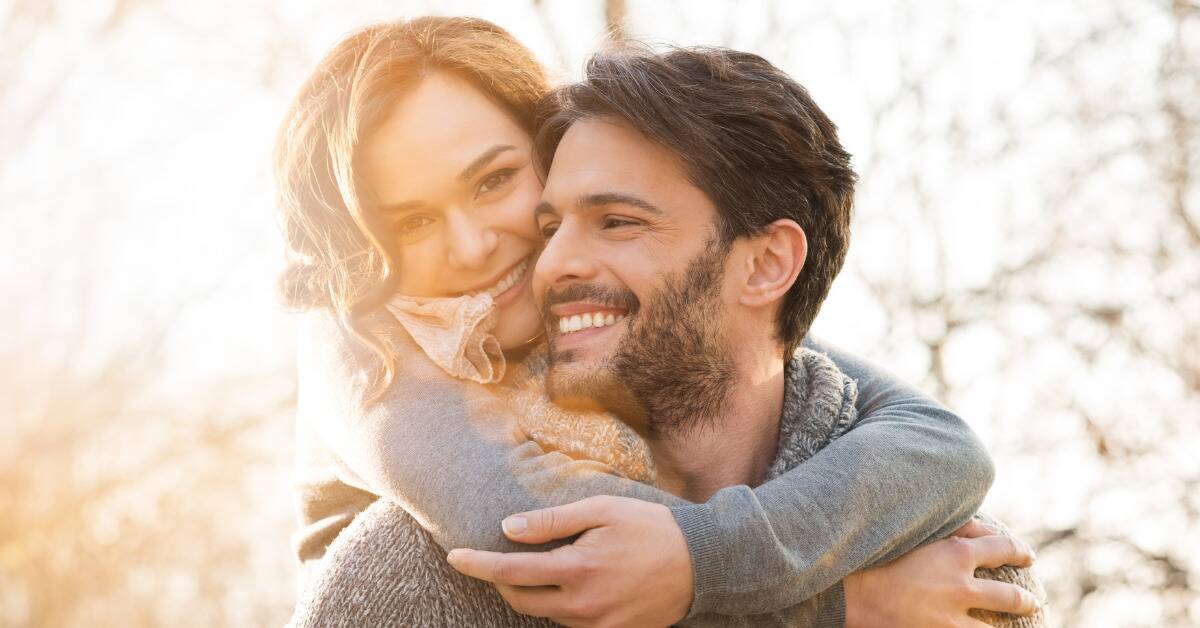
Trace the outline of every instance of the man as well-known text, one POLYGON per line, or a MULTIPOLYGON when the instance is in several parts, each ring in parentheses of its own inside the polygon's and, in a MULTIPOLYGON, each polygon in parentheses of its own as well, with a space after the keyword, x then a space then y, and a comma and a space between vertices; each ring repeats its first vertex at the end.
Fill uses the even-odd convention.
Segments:
MULTIPOLYGON (((551 354, 546 386, 559 404, 598 403, 634 426, 650 444, 662 487, 695 502, 705 502, 724 486, 761 485, 777 453, 787 360, 801 342, 842 263, 846 251, 854 177, 833 125, 797 83, 756 55, 714 49, 600 56, 589 65, 584 83, 564 89, 539 138, 539 151, 552 162, 537 217, 547 241, 536 268, 536 289, 542 296, 551 354), (627 316, 622 324, 564 333, 563 317, 593 311, 627 316)), ((495 572, 508 572, 512 581, 532 574, 537 584, 561 584, 533 561, 505 564, 501 556, 455 551, 451 560, 462 572, 505 585, 495 572)), ((554 530, 560 537, 596 528, 598 517, 571 506, 523 518, 556 517, 554 530)), ((565 619, 551 596, 502 587, 505 598, 527 612, 565 619)), ((525 532, 533 541, 545 541, 557 535, 525 532)), ((532 558, 553 565, 549 554, 532 558)))
MULTIPOLYGON (((675 524, 694 526, 708 508, 744 508, 749 488, 803 461, 817 448, 848 430, 854 417, 827 410, 845 407, 844 379, 815 377, 824 368, 818 357, 791 360, 844 260, 854 176, 832 125, 798 84, 757 56, 716 49, 600 55, 589 66, 586 82, 566 89, 539 139, 544 158, 553 160, 537 220, 548 240, 536 270, 551 347, 546 387, 559 404, 609 409, 635 428, 649 444, 662 488, 703 505, 673 508, 614 498, 600 498, 508 519, 504 528, 513 540, 537 543, 583 533, 576 543, 542 554, 497 554, 456 549, 449 560, 460 572, 492 581, 514 609, 571 625, 664 625, 689 617, 697 623, 840 623, 838 596, 792 605, 786 581, 747 608, 707 589, 736 587, 742 574, 691 573, 688 557, 716 551, 716 539, 683 538, 675 524), (682 557, 682 568, 666 571, 665 597, 614 572, 640 552, 682 557), (571 318, 598 313, 625 316, 622 323, 581 331, 571 318), (816 388, 830 395, 801 412, 787 402, 816 388), (829 419, 807 447, 803 431, 817 426, 817 413, 829 419), (649 539, 649 546, 609 541, 632 533, 649 539)), ((860 572, 845 578, 847 625, 967 625, 969 607, 1032 613, 1034 602, 1011 585, 970 578, 974 569, 1028 560, 1026 550, 976 524, 962 531, 976 540, 932 544, 884 567, 860 572), (943 586, 951 595, 919 597, 943 586)), ((811 569, 829 574, 831 589, 842 576, 909 548, 875 548, 866 556, 851 544, 842 555, 824 555, 811 569)), ((337 552, 385 552, 369 544, 372 512, 337 552)), ((818 468, 831 485, 854 482, 854 468, 818 468)), ((861 512, 880 511, 869 486, 861 512)), ((385 510, 376 531, 394 530, 385 510)), ((852 528, 855 521, 829 520, 827 526, 852 528)), ((861 451, 858 464, 871 465, 870 451, 861 451)), ((411 598, 385 590, 399 604, 411 598)), ((913 477, 907 486, 919 490, 921 478, 913 477)), ((763 561, 767 577, 775 566, 763 561)))

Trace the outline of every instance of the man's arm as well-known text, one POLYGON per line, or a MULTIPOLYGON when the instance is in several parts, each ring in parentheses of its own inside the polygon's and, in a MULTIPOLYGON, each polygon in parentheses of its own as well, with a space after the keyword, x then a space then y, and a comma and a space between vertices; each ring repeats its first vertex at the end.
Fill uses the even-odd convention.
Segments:
MULTIPOLYGON (((776 626, 926 628, 931 626, 982 627, 984 623, 1007 628, 1039 628, 1047 622, 1037 608, 1045 593, 1027 566, 1032 560, 1032 551, 1006 533, 976 518, 954 533, 956 538, 944 539, 919 548, 890 563, 847 576, 844 610, 841 593, 824 592, 813 598, 778 611, 733 616, 710 613, 694 615, 680 624, 690 628, 733 627, 758 628, 776 626)), ((450 563, 460 572, 495 584, 503 597, 519 612, 552 619, 571 628, 665 625, 683 616, 685 606, 661 611, 645 600, 659 597, 672 571, 663 571, 659 582, 649 586, 618 576, 639 570, 640 556, 670 555, 674 539, 655 536, 660 530, 655 517, 671 517, 662 506, 625 498, 600 497, 526 514, 526 524, 517 538, 537 542, 583 534, 574 544, 542 553, 500 553, 457 550, 450 555, 450 563), (554 585, 550 589, 531 585, 554 585)))
POLYGON ((696 562, 694 614, 708 612, 738 616, 782 609, 826 591, 840 593, 839 581, 849 573, 895 559, 923 543, 945 537, 968 521, 978 508, 993 480, 994 467, 980 442, 963 420, 919 391, 878 367, 821 343, 806 340, 806 346, 826 354, 858 384, 858 421, 852 429, 786 474, 753 490, 743 486, 725 488, 704 504, 678 506, 672 509, 687 537, 692 555, 710 555, 714 560, 696 562))
MULTIPOLYGON (((992 464, 968 426, 950 412, 892 376, 834 351, 833 360, 859 380, 859 421, 854 428, 798 467, 753 491, 746 486, 726 488, 705 504, 676 507, 673 513, 687 540, 695 576, 690 618, 707 613, 741 616, 788 609, 794 618, 802 603, 809 600, 808 612, 815 618, 838 618, 843 609, 840 578, 862 567, 890 560, 923 542, 943 537, 967 520, 980 503, 992 479, 992 464)), ((531 606, 560 621, 559 609, 585 607, 593 610, 591 617, 636 615, 674 621, 680 618, 652 611, 679 608, 677 574, 657 569, 669 563, 667 538, 659 551, 628 554, 615 548, 635 547, 641 538, 660 538, 664 510, 623 500, 591 501, 591 506, 568 506, 576 523, 554 539, 588 531, 572 546, 584 567, 573 569, 546 556, 545 564, 515 556, 507 566, 502 555, 460 554, 458 563, 469 573, 486 574, 496 565, 560 586, 558 597, 540 596, 542 606, 531 606), (613 591, 641 590, 635 605, 613 591), (541 569, 555 563, 555 573, 541 569)), ((566 509, 557 509, 556 522, 564 522, 566 509)), ((544 513, 530 513, 529 520, 540 520, 544 513)), ((542 530, 529 540, 544 541, 542 530)))

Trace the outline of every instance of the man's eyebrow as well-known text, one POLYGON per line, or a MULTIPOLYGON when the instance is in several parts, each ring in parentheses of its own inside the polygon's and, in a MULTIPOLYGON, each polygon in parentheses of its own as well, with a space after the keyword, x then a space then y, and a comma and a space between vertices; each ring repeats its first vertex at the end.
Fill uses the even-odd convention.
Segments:
POLYGON ((581 197, 578 203, 580 209, 588 209, 599 206, 617 204, 623 204, 633 206, 658 216, 664 216, 665 212, 649 202, 632 195, 615 192, 602 193, 585 195, 581 197))
POLYGON ((481 170, 500 154, 507 151, 516 149, 515 145, 503 144, 498 144, 486 150, 466 167, 458 176, 461 181, 466 182, 472 178, 481 170))

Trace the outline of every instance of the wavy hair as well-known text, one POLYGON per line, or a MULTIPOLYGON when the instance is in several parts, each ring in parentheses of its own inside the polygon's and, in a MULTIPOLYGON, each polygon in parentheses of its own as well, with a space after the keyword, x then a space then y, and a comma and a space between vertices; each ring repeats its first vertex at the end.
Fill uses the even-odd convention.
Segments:
POLYGON ((504 110, 532 136, 538 104, 550 89, 545 70, 531 52, 504 29, 478 18, 432 16, 368 26, 344 38, 319 63, 291 103, 275 142, 274 163, 278 206, 287 248, 287 265, 278 285, 285 306, 297 310, 328 308, 350 332, 369 346, 383 362, 368 398, 375 399, 389 386, 395 374, 396 356, 384 339, 369 329, 365 319, 381 308, 396 290, 397 272, 393 241, 385 225, 371 210, 372 204, 359 181, 356 161, 359 143, 379 125, 395 104, 432 71, 451 72, 468 81, 504 110))

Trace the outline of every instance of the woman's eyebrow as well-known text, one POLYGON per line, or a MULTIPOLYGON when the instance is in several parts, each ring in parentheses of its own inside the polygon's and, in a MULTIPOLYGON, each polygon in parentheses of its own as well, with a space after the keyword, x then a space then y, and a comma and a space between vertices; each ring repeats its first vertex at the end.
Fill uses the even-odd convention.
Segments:
MULTIPOLYGON (((476 158, 458 175, 458 179, 464 182, 468 181, 484 168, 499 155, 510 150, 515 150, 517 146, 506 144, 499 144, 489 148, 476 158)), ((381 205, 380 210, 384 213, 392 215, 403 214, 418 209, 425 204, 421 201, 413 200, 381 205)))
POLYGON ((390 204, 384 204, 379 207, 379 211, 385 215, 396 216, 402 215, 419 209, 425 205, 422 201, 407 201, 390 204))
POLYGON ((461 181, 467 182, 499 155, 504 152, 517 149, 514 145, 504 144, 498 144, 490 148, 485 151, 468 165, 458 176, 461 181))
POLYGON ((549 201, 541 200, 534 210, 535 219, 543 215, 557 215, 558 213, 557 209, 549 201))

